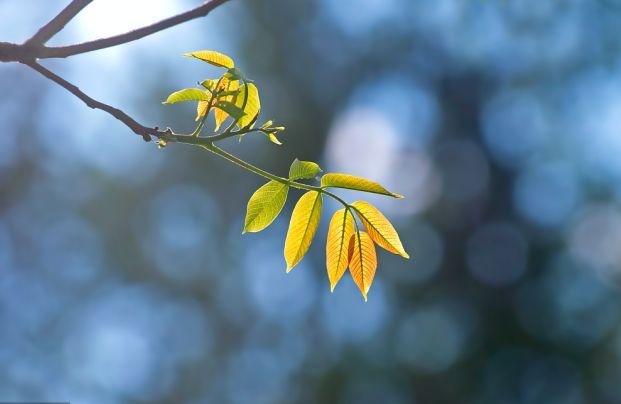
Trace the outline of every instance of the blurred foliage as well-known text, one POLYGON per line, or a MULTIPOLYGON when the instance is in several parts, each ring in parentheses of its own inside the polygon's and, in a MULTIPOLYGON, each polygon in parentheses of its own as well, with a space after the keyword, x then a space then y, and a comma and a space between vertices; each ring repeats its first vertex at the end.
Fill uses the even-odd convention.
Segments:
POLYGON ((249 133, 263 133, 273 144, 282 145, 275 135, 285 127, 273 127, 272 119, 255 129, 255 124, 260 116, 260 99, 258 89, 235 65, 231 57, 215 51, 198 51, 185 54, 226 70, 218 79, 207 79, 200 82, 203 89, 191 88, 176 91, 168 96, 164 104, 172 104, 182 102, 196 102, 198 126, 190 135, 176 134, 170 129, 165 130, 166 137, 157 140, 158 148, 163 148, 170 142, 199 146, 257 175, 270 180, 252 195, 248 203, 243 233, 261 231, 270 225, 280 213, 286 201, 289 187, 307 191, 297 202, 292 214, 285 242, 284 254, 287 265, 287 273, 303 259, 314 238, 321 218, 324 195, 343 205, 345 211, 334 213, 338 219, 344 213, 344 218, 331 221, 326 250, 326 265, 331 292, 349 266, 351 276, 366 300, 376 272, 377 260, 374 243, 390 252, 409 258, 393 226, 379 210, 367 202, 360 201, 350 204, 326 189, 335 188, 354 190, 400 198, 404 197, 390 192, 378 183, 352 175, 331 173, 321 176, 321 186, 309 185, 299 180, 314 180, 322 170, 317 163, 295 159, 290 167, 288 179, 267 172, 217 147, 215 142, 234 137, 242 138, 249 133), (212 110, 214 114, 216 135, 201 136, 205 122, 212 110), (226 129, 218 132, 221 126, 229 117, 231 121, 226 129), (367 232, 359 230, 356 215, 367 232))

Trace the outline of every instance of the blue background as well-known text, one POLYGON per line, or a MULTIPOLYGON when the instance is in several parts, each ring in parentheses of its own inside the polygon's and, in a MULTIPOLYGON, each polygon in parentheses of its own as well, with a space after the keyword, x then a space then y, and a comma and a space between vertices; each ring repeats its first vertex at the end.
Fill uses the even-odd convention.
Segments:
MULTIPOLYGON (((118 106, 146 125, 170 126, 181 132, 193 130, 193 106, 162 106, 167 94, 218 74, 217 69, 178 55, 193 50, 212 49, 231 55, 262 92, 262 116, 287 126, 279 148, 258 135, 228 141, 222 146, 268 170, 284 175, 293 158, 317 161, 326 171, 351 173, 377 180, 407 199, 368 198, 394 222, 412 259, 407 261, 380 250, 378 272, 366 304, 348 275, 331 294, 324 266, 324 246, 329 214, 338 207, 326 202, 320 229, 307 258, 287 275, 282 250, 291 207, 300 193, 292 191, 283 214, 263 233, 241 235, 246 201, 264 181, 202 150, 176 144, 159 151, 103 112, 91 110, 70 94, 22 65, 0 65, 0 400, 69 400, 73 403, 157 402, 270 403, 280 402, 581 404, 621 402, 621 47, 621 2, 617 0, 352 0, 234 1, 221 6, 208 16, 129 44, 66 59, 41 61, 97 99, 118 106)), ((50 43, 67 44, 119 33, 198 5, 199 1, 96 1, 50 43)), ((22 42, 67 2, 4 0, 0 1, 0 40, 22 42)), ((342 192, 352 202, 363 195, 342 192)))

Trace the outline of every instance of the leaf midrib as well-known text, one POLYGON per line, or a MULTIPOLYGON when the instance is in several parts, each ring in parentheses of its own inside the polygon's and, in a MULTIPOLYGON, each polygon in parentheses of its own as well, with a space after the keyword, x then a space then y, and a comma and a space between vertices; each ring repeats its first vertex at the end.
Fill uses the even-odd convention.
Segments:
MULTIPOLYGON (((262 204, 264 205, 254 217, 248 224, 248 225, 252 225, 265 211, 266 210, 266 206, 270 206, 267 204, 262 204)), ((275 198, 275 196, 282 192, 286 189, 288 190, 288 186, 285 184, 279 183, 275 181, 273 181, 273 182, 282 186, 278 191, 273 194, 272 201, 272 203, 275 198)), ((279 208, 282 209, 282 206, 279 208)))
POLYGON ((295 258, 298 260, 300 259, 300 251, 309 229, 310 222, 316 207, 317 200, 321 198, 321 193, 315 191, 311 191, 311 192, 315 192, 317 194, 313 203, 313 205, 310 211, 309 217, 307 222, 305 228, 303 235, 297 249, 295 258))
POLYGON ((356 232, 358 240, 359 259, 360 263, 361 280, 362 286, 362 290, 365 297, 366 299, 366 292, 364 272, 364 268, 362 250, 360 231, 359 231, 357 232, 356 232))
POLYGON ((339 247, 339 251, 337 268, 337 274, 340 270, 341 264, 341 257, 343 249, 344 242, 346 230, 347 228, 346 224, 347 222, 347 214, 349 213, 347 209, 344 209, 344 214, 343 223, 341 227, 341 239, 339 247))

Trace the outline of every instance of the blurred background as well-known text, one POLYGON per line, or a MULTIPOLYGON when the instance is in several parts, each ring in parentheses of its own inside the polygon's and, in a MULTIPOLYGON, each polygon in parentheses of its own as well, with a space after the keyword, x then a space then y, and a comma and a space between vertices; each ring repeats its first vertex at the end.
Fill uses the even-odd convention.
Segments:
MULTIPOLYGON (((328 218, 337 207, 327 202, 317 237, 304 261, 287 276, 282 251, 290 210, 299 193, 293 189, 284 212, 270 228, 258 234, 241 235, 247 199, 264 181, 202 150, 176 144, 160 151, 104 112, 91 110, 69 93, 17 63, 0 65, 0 323, 0 400, 69 400, 73 403, 160 402, 217 403, 442 403, 572 404, 621 403, 621 0, 232 0, 208 16, 123 46, 41 64, 69 79, 93 97, 119 107, 146 125, 170 126, 181 132, 193 130, 194 105, 162 106, 161 101, 172 91, 218 75, 219 70, 179 54, 208 48, 229 54, 262 91, 262 117, 287 126, 278 148, 259 135, 226 142, 221 146, 270 171, 285 175, 293 158, 318 161, 325 171, 345 172, 374 179, 407 199, 369 197, 394 223, 412 260, 406 261, 379 249, 379 268, 366 304, 348 274, 330 294, 324 259, 328 218)), ((95 0, 49 44, 68 44, 120 33, 199 5, 199 0, 95 0)), ((0 40, 22 42, 65 5, 67 1, 0 0, 0 40)), ((351 202, 362 195, 345 192, 341 194, 351 202)))

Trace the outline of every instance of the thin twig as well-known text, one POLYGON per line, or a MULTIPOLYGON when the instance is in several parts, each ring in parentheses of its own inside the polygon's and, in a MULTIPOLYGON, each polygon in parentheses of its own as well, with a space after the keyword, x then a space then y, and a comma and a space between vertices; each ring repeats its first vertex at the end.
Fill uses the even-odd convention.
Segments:
POLYGON ((146 141, 150 141, 152 137, 167 139, 171 134, 171 130, 161 131, 156 127, 152 128, 142 125, 121 110, 94 99, 87 95, 76 86, 37 63, 36 59, 66 57, 114 46, 133 41, 194 19, 205 16, 212 10, 229 0, 210 0, 193 9, 150 25, 119 35, 79 44, 60 47, 47 47, 43 44, 57 33, 74 17, 93 0, 73 0, 69 5, 45 25, 38 30, 36 34, 22 45, 4 42, 0 42, 0 62, 19 62, 28 66, 50 80, 61 86, 84 102, 88 107, 105 111, 123 123, 146 141))
POLYGON ((43 45, 57 33, 63 29, 66 24, 70 21, 83 9, 94 0, 73 0, 70 4, 65 7, 62 11, 46 24, 42 27, 29 39, 24 43, 27 45, 43 45))
POLYGON ((160 21, 151 25, 136 29, 123 34, 73 45, 57 47, 42 47, 33 49, 34 57, 41 59, 48 58, 63 58, 115 46, 134 41, 188 21, 205 16, 214 9, 229 0, 210 0, 191 10, 160 21))
MULTIPOLYGON (((290 179, 281 177, 261 169, 239 158, 215 145, 214 142, 209 141, 204 143, 190 143, 202 147, 247 170, 255 174, 271 180, 285 184, 292 187, 304 190, 318 192, 330 196, 347 208, 351 206, 342 199, 333 193, 326 190, 322 187, 315 186, 298 182, 290 179)), ((187 137, 183 137, 182 141, 188 138, 187 137)))
POLYGON ((135 133, 143 137, 144 141, 150 141, 152 136, 162 138, 167 135, 167 131, 160 131, 156 128, 149 128, 139 123, 121 110, 99 101, 92 98, 79 89, 78 87, 52 72, 36 62, 26 62, 24 63, 50 80, 61 86, 84 102, 89 107, 95 109, 99 109, 108 113, 126 125, 135 133))

